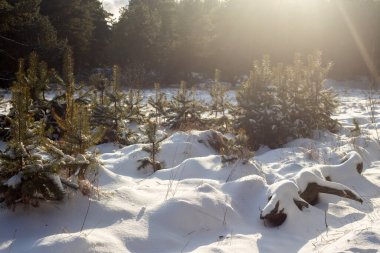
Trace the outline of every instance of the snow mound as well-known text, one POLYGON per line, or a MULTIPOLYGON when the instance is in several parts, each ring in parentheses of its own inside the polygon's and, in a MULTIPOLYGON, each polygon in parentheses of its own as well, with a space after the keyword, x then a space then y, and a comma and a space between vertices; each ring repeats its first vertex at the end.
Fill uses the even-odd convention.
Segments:
POLYGON ((246 162, 238 161, 232 165, 222 163, 222 157, 219 155, 210 155, 210 156, 191 158, 184 161, 175 167, 159 171, 155 175, 155 177, 164 180, 173 180, 195 179, 193 178, 202 179, 207 179, 227 182, 228 181, 233 181, 245 176, 250 175, 261 175, 261 170, 259 166, 251 162, 246 162))
MULTIPOLYGON (((92 198, 70 193, 63 203, 49 202, 40 204, 40 208, 17 208, 15 212, 0 208, 0 252, 62 253, 71 252, 142 252, 146 253, 167 252, 304 252, 376 252, 380 247, 380 227, 378 211, 380 207, 380 146, 376 136, 376 127, 380 121, 372 122, 366 107, 366 97, 359 90, 340 91, 341 106, 336 117, 344 125, 339 133, 316 132, 314 138, 294 140, 280 149, 263 148, 248 161, 237 161, 233 163, 223 163, 222 158, 207 142, 214 131, 195 131, 174 133, 163 142, 157 159, 165 164, 164 169, 154 173, 150 168, 138 170, 139 160, 148 155, 143 149, 146 144, 137 144, 122 148, 109 143, 98 146, 102 163, 96 185, 99 194, 92 198), (306 187, 305 182, 325 182, 327 177, 336 184, 347 186, 363 199, 363 204, 327 194, 320 194, 320 203, 300 209, 293 200, 301 201, 298 192, 306 187), (275 207, 279 199, 278 210, 286 210, 287 218, 281 227, 276 228, 270 227, 259 218, 275 207), (351 132, 353 117, 358 119, 361 130, 360 136, 351 132), (362 174, 358 173, 357 166, 363 162, 362 174)), ((17 184, 17 178, 13 178, 8 184, 17 184)))
POLYGON ((155 225, 161 228, 164 228, 172 232, 176 232, 184 236, 190 233, 200 231, 208 231, 214 229, 221 229, 227 221, 226 219, 235 219, 236 213, 229 203, 230 201, 226 195, 207 184, 204 184, 195 189, 194 192, 179 195, 169 200, 161 205, 156 209, 152 210, 152 216, 149 218, 154 221, 155 225))
POLYGON ((185 160, 190 158, 201 157, 217 154, 214 149, 208 145, 208 141, 214 131, 210 130, 206 131, 201 131, 179 132, 175 133, 164 141, 161 146, 161 150, 158 156, 158 160, 164 162, 166 168, 174 167, 180 164, 185 160))

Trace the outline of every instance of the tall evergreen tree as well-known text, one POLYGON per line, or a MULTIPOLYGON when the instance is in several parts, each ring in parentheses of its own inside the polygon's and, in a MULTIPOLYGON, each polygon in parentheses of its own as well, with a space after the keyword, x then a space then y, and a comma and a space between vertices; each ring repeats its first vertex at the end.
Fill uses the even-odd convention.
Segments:
POLYGON ((77 64, 76 65, 78 69, 107 63, 107 58, 105 54, 109 41, 110 30, 107 23, 108 13, 104 11, 101 2, 97 0, 69 0, 65 1, 57 0, 42 0, 41 5, 41 13, 49 17, 49 19, 57 31, 59 39, 67 40, 68 44, 72 47, 77 64))
POLYGON ((40 14, 39 10, 40 0, 0 0, 0 77, 6 81, 17 71, 17 59, 25 56, 31 52, 36 51, 44 59, 51 63, 56 63, 60 55, 63 44, 58 41, 56 32, 54 28, 47 17, 40 14))
POLYGON ((89 65, 95 67, 106 66, 110 64, 109 50, 111 39, 112 34, 111 29, 109 22, 111 14, 105 11, 103 7, 102 2, 98 0, 87 0, 83 2, 89 7, 92 21, 94 28, 90 42, 90 51, 88 55, 89 59, 89 65))
POLYGON ((176 42, 176 30, 175 26, 176 20, 176 4, 175 0, 160 0, 156 1, 140 0, 131 0, 129 4, 123 11, 119 20, 113 27, 112 52, 113 60, 123 68, 127 67, 132 70, 142 68, 149 73, 153 69, 155 81, 166 80, 170 77, 170 70, 168 66, 173 58, 174 49, 176 42))
POLYGON ((147 68, 152 67, 152 63, 154 60, 154 44, 158 37, 159 33, 160 22, 157 9, 152 8, 148 3, 148 1, 140 0, 130 0, 127 8, 124 9, 121 15, 118 23, 114 25, 113 49, 113 57, 116 63, 122 66, 130 65, 131 66, 142 65, 147 68))
POLYGON ((175 67, 174 72, 180 72, 183 74, 182 78, 190 81, 191 77, 191 72, 207 72, 207 58, 209 41, 213 37, 211 34, 212 26, 210 22, 208 13, 204 2, 199 0, 183 0, 178 3, 176 15, 176 25, 177 41, 174 53, 175 54, 174 65, 175 67), (205 66, 201 63, 206 63, 205 66))

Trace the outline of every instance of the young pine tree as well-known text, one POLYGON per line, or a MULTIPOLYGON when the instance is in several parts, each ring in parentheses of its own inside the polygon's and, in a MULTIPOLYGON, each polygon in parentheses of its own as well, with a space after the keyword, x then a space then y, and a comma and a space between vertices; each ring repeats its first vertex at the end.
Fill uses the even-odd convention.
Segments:
POLYGON ((105 98, 106 98, 105 95, 106 90, 109 84, 109 80, 101 73, 97 73, 92 75, 89 77, 89 84, 96 89, 94 90, 99 92, 99 98, 95 97, 95 100, 96 104, 100 104, 103 105, 106 103, 105 98))
POLYGON ((285 143, 285 137, 278 134, 282 119, 277 103, 276 95, 277 89, 272 83, 273 74, 269 56, 264 56, 261 62, 255 61, 248 80, 241 87, 237 94, 237 100, 241 113, 238 122, 238 128, 243 128, 248 136, 251 148, 256 149, 261 145, 267 145, 273 148, 285 143))
POLYGON ((202 127, 204 123, 200 115, 204 112, 204 108, 200 104, 195 98, 195 89, 190 90, 186 88, 185 82, 181 82, 180 88, 176 94, 169 103, 169 107, 166 114, 166 120, 165 124, 172 129, 185 129, 191 127, 195 127, 197 128, 202 127))
POLYGON ((32 108, 29 108, 34 111, 34 116, 36 120, 44 120, 46 124, 46 116, 49 112, 50 106, 49 101, 46 101, 45 96, 45 92, 48 87, 50 80, 50 72, 46 63, 40 60, 36 52, 31 52, 27 64, 28 67, 25 72, 24 81, 27 85, 29 89, 29 94, 32 104, 32 108))
POLYGON ((310 91, 308 98, 305 102, 309 103, 310 107, 308 121, 308 123, 312 129, 325 129, 335 132, 337 129, 338 125, 337 121, 331 118, 338 104, 335 92, 334 94, 331 89, 324 89, 323 84, 329 71, 331 70, 332 66, 331 62, 326 65, 323 64, 322 58, 322 54, 319 50, 308 56, 308 64, 305 66, 307 75, 306 80, 307 85, 310 91))
POLYGON ((130 122, 133 122, 140 123, 144 122, 145 114, 143 111, 144 107, 143 103, 142 103, 144 99, 143 96, 142 91, 138 89, 130 89, 127 94, 125 101, 126 107, 125 111, 126 115, 126 119, 130 122))
POLYGON ((114 129, 115 129, 117 133, 119 133, 121 126, 120 126, 123 119, 125 115, 124 114, 124 104, 123 104, 126 97, 124 93, 120 88, 120 70, 119 68, 116 64, 113 68, 113 73, 111 85, 112 90, 111 91, 108 95, 110 103, 111 111, 112 116, 113 114, 114 129))
POLYGON ((158 131, 158 125, 156 122, 148 121, 145 125, 144 133, 147 138, 147 143, 149 146, 143 148, 143 150, 149 154, 149 157, 144 158, 140 160, 139 159, 140 164, 138 168, 138 170, 145 168, 150 165, 153 169, 154 172, 158 170, 162 169, 163 166, 161 162, 157 161, 157 155, 160 150, 160 146, 161 142, 165 140, 168 136, 164 135, 159 136, 158 131))
POLYGON ((272 67, 268 57, 264 57, 261 63, 255 62, 249 80, 242 86, 237 95, 237 99, 240 111, 238 119, 238 127, 243 128, 246 132, 249 138, 250 145, 253 149, 257 149, 261 145, 266 145, 272 148, 277 148, 293 138, 306 137, 310 137, 313 131, 317 129, 322 129, 334 131, 338 125, 336 120, 332 119, 331 117, 337 105, 337 101, 334 93, 323 88, 323 82, 332 64, 322 65, 321 54, 318 52, 309 56, 307 65, 304 63, 300 55, 296 55, 293 65, 285 67, 281 64, 276 67, 272 67))
POLYGON ((66 155, 67 154, 72 155, 85 154, 88 148, 96 144, 101 140, 103 133, 103 128, 98 128, 92 131, 89 120, 89 111, 87 106, 75 101, 74 95, 75 93, 75 80, 73 72, 73 63, 71 51, 70 50, 65 53, 63 67, 65 87, 65 92, 66 108, 64 117, 59 116, 58 114, 54 114, 54 117, 58 125, 63 131, 63 137, 60 141, 60 147, 66 155))
POLYGON ((60 147, 66 154, 73 155, 82 154, 86 154, 86 150, 90 147, 96 145, 102 138, 104 132, 103 128, 91 129, 89 114, 89 109, 85 106, 78 103, 74 103, 72 112, 74 116, 68 118, 69 114, 63 119, 56 115, 56 119, 58 124, 64 131, 63 138, 60 142, 60 147))
POLYGON ((211 105, 211 110, 210 114, 214 114, 215 118, 214 120, 214 124, 217 128, 218 130, 222 130, 227 131, 228 128, 230 124, 230 121, 226 114, 226 111, 231 108, 232 104, 228 102, 226 95, 227 90, 228 91, 227 87, 223 85, 220 83, 221 71, 217 69, 216 68, 215 73, 214 83, 212 86, 210 91, 210 95, 212 100, 211 105))
POLYGON ((126 94, 121 90, 120 85, 120 72, 119 67, 115 65, 113 68, 113 74, 111 82, 110 90, 106 92, 106 98, 103 104, 95 104, 92 114, 92 122, 105 128, 105 133, 103 141, 113 142, 117 142, 124 145, 127 145, 133 142, 132 137, 133 133, 128 129, 125 123, 126 116, 126 111, 127 111, 125 102, 126 98, 126 94))
POLYGON ((29 65, 25 77, 25 82, 27 82, 30 90, 30 96, 33 102, 39 104, 40 100, 45 101, 45 92, 48 87, 50 80, 50 76, 47 65, 45 62, 39 60, 37 53, 33 52, 29 56, 29 65))
POLYGON ((11 101, 13 116, 10 120, 11 122, 11 138, 9 142, 6 151, 0 155, 0 181, 4 182, 0 187, 0 193, 3 197, 3 199, 8 207, 14 207, 16 202, 20 201, 26 204, 34 200, 32 204, 37 203, 36 199, 40 197, 50 200, 59 200, 63 198, 64 192, 61 182, 58 176, 59 168, 54 168, 48 165, 48 161, 44 160, 40 154, 42 152, 41 147, 44 142, 43 131, 43 124, 34 120, 31 109, 32 102, 29 84, 27 80, 27 75, 24 70, 24 61, 20 60, 19 65, 19 69, 16 75, 16 80, 12 87, 12 97, 11 101))
POLYGON ((166 116, 166 114, 168 106, 168 101, 165 94, 160 90, 160 85, 159 83, 155 83, 155 93, 154 97, 149 97, 148 102, 149 105, 153 108, 154 112, 151 116, 150 114, 150 116, 155 118, 156 123, 159 123, 160 119, 160 116, 166 116))

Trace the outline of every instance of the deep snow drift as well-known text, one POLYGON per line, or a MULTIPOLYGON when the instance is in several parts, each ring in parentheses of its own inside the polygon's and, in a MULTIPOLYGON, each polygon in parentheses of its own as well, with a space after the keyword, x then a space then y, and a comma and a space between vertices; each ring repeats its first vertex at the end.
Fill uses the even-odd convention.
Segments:
MULTIPOLYGON (((164 141, 157 160, 165 162, 165 169, 152 174, 151 169, 137 170, 139 160, 147 155, 142 149, 143 143, 122 148, 110 144, 98 145, 103 166, 97 179, 98 192, 90 200, 79 193, 71 193, 63 203, 41 203, 40 207, 24 209, 21 205, 13 212, 4 208, 0 209, 0 252, 52 252, 56 253, 71 252, 260 252, 376 252, 380 247, 380 147, 378 143, 376 130, 380 121, 376 116, 374 122, 367 105, 366 91, 338 88, 341 102, 336 117, 342 124, 342 130, 337 134, 316 131, 314 139, 296 139, 280 149, 271 150, 263 148, 247 162, 240 161, 223 165, 221 157, 207 143, 211 131, 177 132, 164 141), (354 150, 363 157, 364 167, 362 175, 339 172, 335 177, 343 184, 352 189, 363 199, 363 203, 330 195, 322 194, 320 203, 300 211, 296 205, 282 226, 275 228, 267 226, 260 218, 260 213, 268 201, 268 190, 286 178, 291 180, 302 170, 317 166, 338 164, 345 154, 354 150), (360 133, 350 131, 353 127, 352 118, 358 119, 361 129, 360 133)), ((380 112, 377 107, 375 116, 380 112)))

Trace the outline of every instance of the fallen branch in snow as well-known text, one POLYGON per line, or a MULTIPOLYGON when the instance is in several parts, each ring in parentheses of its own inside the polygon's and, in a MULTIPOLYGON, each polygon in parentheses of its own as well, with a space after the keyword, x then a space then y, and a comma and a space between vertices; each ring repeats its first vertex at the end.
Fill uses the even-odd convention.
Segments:
POLYGON ((261 212, 260 218, 263 219, 273 226, 278 226, 282 224, 286 220, 289 210, 291 210, 294 205, 300 210, 309 207, 309 204, 302 199, 299 195, 299 189, 295 183, 295 182, 288 180, 283 180, 272 185, 270 189, 270 195, 268 198, 268 203, 261 212))
POLYGON ((291 206, 295 206, 301 211, 305 208, 318 203, 320 193, 330 194, 364 203, 361 198, 355 191, 344 185, 333 181, 339 181, 339 179, 349 176, 350 177, 361 174, 363 167, 363 162, 359 154, 353 151, 348 154, 340 165, 334 165, 314 167, 309 169, 300 171, 292 180, 283 180, 270 186, 270 194, 267 204, 261 212, 260 218, 265 220, 274 226, 279 226, 284 222, 289 214, 297 211, 291 206))
POLYGON ((332 186, 323 186, 319 185, 316 183, 309 183, 305 191, 300 194, 300 197, 303 199, 307 202, 313 205, 318 203, 318 197, 319 193, 322 193, 336 195, 345 198, 351 199, 357 201, 361 203, 363 202, 363 200, 350 190, 343 190, 331 187, 332 186))

